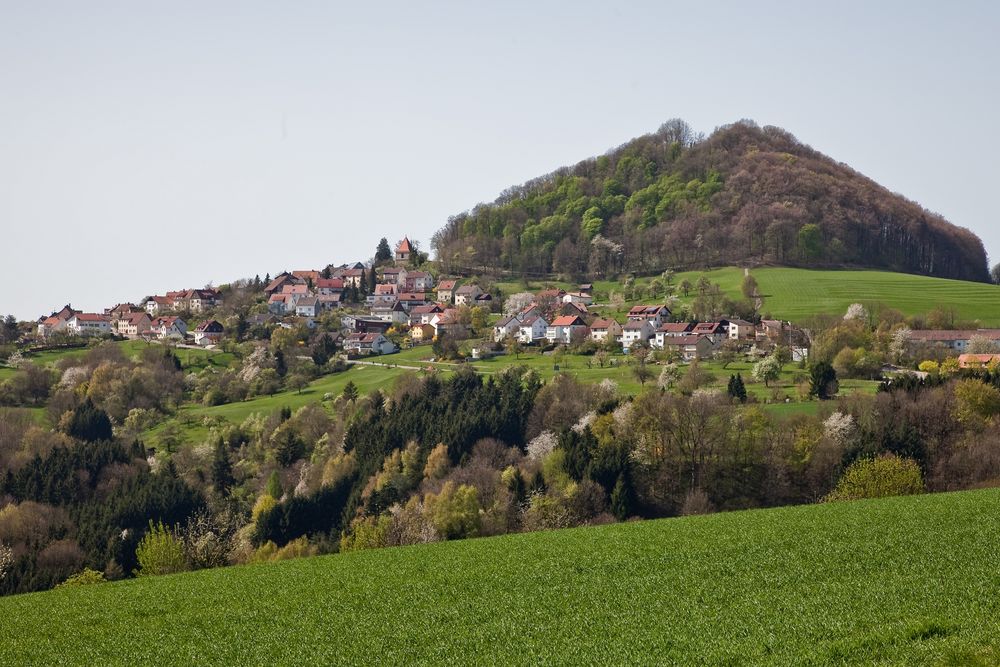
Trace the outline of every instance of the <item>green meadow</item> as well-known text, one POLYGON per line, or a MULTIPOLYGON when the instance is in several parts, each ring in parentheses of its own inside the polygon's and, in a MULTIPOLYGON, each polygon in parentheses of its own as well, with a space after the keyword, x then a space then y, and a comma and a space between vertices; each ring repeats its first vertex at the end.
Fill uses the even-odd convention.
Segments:
POLYGON ((430 544, 148 578, 0 599, 3 628, 0 663, 24 665, 75 664, 416 664, 993 665, 1000 660, 1000 489, 740 512, 430 544))

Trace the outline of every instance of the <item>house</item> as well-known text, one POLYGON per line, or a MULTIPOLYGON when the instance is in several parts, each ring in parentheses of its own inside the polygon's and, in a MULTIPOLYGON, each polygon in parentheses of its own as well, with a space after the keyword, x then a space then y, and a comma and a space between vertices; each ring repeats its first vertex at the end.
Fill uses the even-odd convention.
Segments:
POLYGON ((251 314, 246 319, 247 324, 252 327, 262 327, 276 324, 278 321, 277 317, 271 314, 251 314))
POLYGON ((484 291, 484 293, 477 295, 474 300, 475 305, 484 307, 488 308, 492 305, 493 297, 490 293, 484 291))
POLYGON ((634 344, 647 344, 654 335, 655 331, 650 320, 631 320, 622 327, 621 339, 623 350, 627 352, 634 344))
POLYGON ((562 301, 565 303, 573 303, 588 306, 593 303, 593 299, 591 293, 579 292, 568 292, 562 296, 562 301))
POLYGON ((455 305, 474 305, 475 299, 483 293, 479 286, 474 284, 467 284, 457 288, 454 295, 454 301, 455 305))
POLYGON ((409 324, 409 315, 402 303, 398 301, 390 305, 383 305, 372 308, 371 313, 371 317, 395 324, 409 324))
POLYGON ((295 305, 295 301, 290 294, 277 293, 270 296, 268 302, 268 311, 274 315, 279 316, 294 311, 295 305))
POLYGON ((149 296, 143 303, 146 312, 152 316, 156 316, 159 313, 174 309, 173 300, 168 298, 165 296, 149 296))
POLYGON ((200 324, 194 331, 194 341, 196 345, 205 346, 218 343, 221 339, 224 332, 224 328, 222 324, 215 320, 208 320, 200 324))
POLYGON ((366 271, 362 268, 351 268, 343 270, 341 277, 346 288, 347 287, 356 287, 360 288, 362 280, 365 279, 366 271))
POLYGON ((654 331, 669 320, 671 312, 666 305, 660 304, 658 305, 638 305, 631 308, 627 316, 628 321, 648 321, 654 331))
POLYGON ((411 327, 409 334, 412 342, 419 343, 429 341, 435 336, 435 330, 433 326, 429 324, 418 324, 411 327))
POLYGON ((560 343, 568 345, 588 336, 589 330, 586 324, 580 316, 561 316, 556 318, 547 326, 545 336, 551 343, 560 343))
POLYGON ((692 330, 692 334, 702 336, 708 336, 712 341, 713 345, 717 344, 728 337, 729 333, 729 322, 726 320, 721 320, 717 322, 711 322, 699 323, 694 326, 692 330))
POLYGON ((588 308, 583 304, 575 302, 562 302, 555 312, 556 315, 573 316, 587 317, 590 314, 588 308))
POLYGON ((615 319, 598 319, 590 324, 590 335, 592 340, 599 343, 603 343, 609 340, 616 341, 622 334, 622 327, 615 319))
POLYGON ((548 327, 548 323, 544 318, 539 315, 532 314, 521 318, 518 333, 518 337, 521 343, 526 344, 532 344, 545 339, 548 327))
POLYGON ((407 292, 416 292, 420 293, 430 291, 433 286, 433 277, 429 273, 422 271, 412 271, 405 274, 403 280, 404 290, 407 292))
POLYGON ((728 320, 728 339, 736 341, 749 341, 754 339, 755 335, 755 327, 753 323, 738 318, 728 320))
POLYGON ((80 336, 91 336, 111 333, 112 331, 110 318, 102 314, 92 313, 75 313, 67 320, 65 328, 69 333, 80 336))
POLYGON ((180 340, 184 338, 187 332, 187 326, 183 319, 177 316, 160 316, 150 322, 150 334, 161 340, 172 339, 176 339, 180 340))
POLYGON ((293 276, 303 281, 307 286, 311 284, 314 288, 316 284, 322 277, 321 271, 311 270, 299 270, 291 272, 293 276))
POLYGON ((411 241, 405 236, 404 239, 397 244, 394 257, 397 263, 409 261, 411 255, 413 251, 411 241))
POLYGON ((436 314, 443 313, 444 309, 438 304, 426 304, 412 307, 409 312, 411 326, 429 324, 432 317, 436 314))
POLYGON ((672 351, 677 353, 683 360, 688 361, 711 357, 715 347, 715 345, 710 337, 706 336, 691 334, 687 334, 679 336, 673 336, 665 337, 663 341, 663 349, 667 351, 672 351))
POLYGON ((391 322, 371 317, 346 316, 341 320, 345 328, 355 333, 384 333, 392 326, 391 322))
POLYGON ((549 312, 553 311, 562 301, 562 297, 567 293, 561 289, 551 289, 549 290, 543 290, 536 293, 535 302, 542 311, 549 312))
POLYGON ((422 293, 413 293, 405 292, 398 295, 398 300, 405 310, 408 311, 415 307, 428 304, 428 300, 426 294, 422 293))
POLYGON ((398 301, 397 289, 397 285, 392 283, 380 284, 376 285, 372 298, 372 303, 374 307, 390 307, 398 301))
POLYGON ((501 342, 509 336, 515 335, 516 336, 521 324, 520 320, 515 316, 508 316, 499 320, 493 327, 494 337, 495 342, 501 342))
POLYGON ((467 333, 468 327, 460 322, 457 311, 453 309, 448 309, 441 313, 434 315, 430 321, 435 331, 435 336, 463 337, 467 333))
POLYGON ((117 335, 133 338, 145 335, 150 334, 152 321, 148 313, 144 311, 137 312, 119 313, 112 321, 112 326, 117 335))
POLYGON ((390 284, 399 287, 403 287, 405 284, 405 279, 407 275, 405 268, 399 267, 386 267, 382 273, 381 282, 384 284, 390 284))
POLYGON ((39 336, 46 337, 60 331, 65 331, 71 317, 79 312, 66 305, 59 311, 54 313, 50 316, 42 319, 39 323, 37 332, 39 336))
POLYGON ((320 308, 318 298, 314 296, 307 296, 299 299, 295 306, 295 312, 297 316, 315 318, 319 313, 320 308))
POLYGON ((654 346, 661 349, 664 349, 664 338, 683 336, 691 333, 695 325, 692 323, 672 323, 668 322, 660 326, 656 331, 654 335, 654 346))
POLYGON ((578 292, 585 294, 591 295, 592 297, 593 291, 593 285, 590 283, 586 283, 578 285, 578 292))
POLYGON ((923 345, 943 347, 959 352, 964 352, 973 337, 982 338, 996 342, 1000 342, 1000 329, 977 329, 975 330, 912 330, 910 338, 910 345, 923 345))
POLYGON ((335 293, 331 294, 320 294, 316 297, 319 307, 320 312, 336 309, 342 306, 342 293, 335 293))
POLYGON ((437 287, 437 300, 442 303, 449 304, 453 303, 457 286, 457 280, 442 280, 437 287))
POLYGON ((287 272, 283 272, 270 281, 264 289, 265 294, 269 296, 275 293, 281 292, 285 285, 294 284, 305 284, 304 280, 287 272))
POLYGON ((985 369, 993 365, 1000 365, 1000 354, 961 354, 958 358, 959 367, 965 369, 985 369))
POLYGON ((104 311, 104 314, 110 317, 113 322, 120 317, 135 313, 145 312, 144 308, 135 305, 131 303, 125 303, 123 304, 118 304, 111 308, 104 311))
POLYGON ((344 281, 340 278, 320 278, 313 284, 317 295, 321 296, 340 295, 344 292, 344 281))
POLYGON ((185 310, 195 313, 199 313, 215 307, 221 303, 221 293, 217 290, 213 288, 207 288, 203 289, 190 289, 177 292, 167 292, 167 298, 172 300, 174 308, 178 310, 185 310))
POLYGON ((344 347, 346 351, 362 355, 377 354, 378 355, 396 352, 396 346, 381 333, 357 333, 349 335, 345 340, 344 347))

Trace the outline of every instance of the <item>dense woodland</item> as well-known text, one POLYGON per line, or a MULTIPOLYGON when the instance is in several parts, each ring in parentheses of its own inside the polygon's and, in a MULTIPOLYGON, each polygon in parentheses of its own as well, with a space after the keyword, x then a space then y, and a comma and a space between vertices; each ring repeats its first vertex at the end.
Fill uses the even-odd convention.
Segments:
POLYGON ((497 200, 452 217, 432 241, 443 267, 457 271, 508 271, 516 274, 602 277, 628 271, 656 273, 666 269, 769 263, 796 266, 857 266, 977 281, 989 280, 985 251, 978 237, 803 144, 784 130, 743 121, 719 129, 706 138, 693 133, 684 122, 676 120, 607 153, 504 191, 497 200))

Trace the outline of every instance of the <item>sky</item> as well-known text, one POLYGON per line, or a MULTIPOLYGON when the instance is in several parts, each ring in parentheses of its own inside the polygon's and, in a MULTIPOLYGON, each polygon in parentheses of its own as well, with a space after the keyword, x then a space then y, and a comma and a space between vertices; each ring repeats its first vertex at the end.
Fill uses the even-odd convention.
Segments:
POLYGON ((90 312, 155 293, 370 258, 381 236, 394 243, 405 234, 428 250, 431 236, 448 219, 511 186, 607 150, 679 117, 702 133, 743 118, 785 128, 804 142, 981 236, 993 260, 1000 258, 1000 231, 993 203, 1000 139, 994 120, 1000 104, 1000 3, 836 2, 501 2, 495 3, 183 2, 0 0, 0 285, 0 312, 31 320, 68 304, 90 312))

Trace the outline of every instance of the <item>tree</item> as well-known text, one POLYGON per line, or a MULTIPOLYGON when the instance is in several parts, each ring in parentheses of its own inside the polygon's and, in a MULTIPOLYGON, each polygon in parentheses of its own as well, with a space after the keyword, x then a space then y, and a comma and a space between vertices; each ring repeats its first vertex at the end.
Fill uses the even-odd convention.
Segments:
POLYGON ((509 355, 513 355, 515 359, 519 359, 519 355, 522 351, 522 345, 516 333, 511 333, 505 338, 504 343, 506 350, 509 355))
POLYGON ((269 476, 267 484, 265 488, 265 494, 276 500, 280 500, 284 494, 279 475, 277 470, 273 470, 270 476, 269 476))
POLYGON ((88 396, 80 405, 75 408, 67 426, 67 435, 89 442, 104 440, 110 440, 113 436, 112 425, 107 414, 95 406, 88 396))
POLYGON ((14 315, 7 315, 3 320, 2 325, 0 328, 0 343, 15 343, 19 337, 18 324, 14 315))
POLYGON ((990 273, 991 280, 995 285, 1000 285, 1000 262, 999 262, 993 266, 990 273))
POLYGON ((810 396, 816 397, 820 400, 827 400, 837 393, 839 386, 836 371, 829 362, 821 361, 812 365, 810 372, 810 396))
POLYGON ((1000 413, 1000 389, 976 379, 966 379, 958 381, 955 385, 954 392, 957 404, 955 414, 959 421, 969 427, 980 428, 986 425, 1000 413))
POLYGON ((11 548, 0 542, 0 580, 2 582, 7 572, 13 564, 13 552, 11 548))
POLYGON ((393 259, 393 254, 388 243, 387 239, 384 237, 379 240, 374 258, 376 264, 387 262, 393 259))
POLYGON ((160 522, 154 523, 150 520, 148 531, 139 544, 136 551, 136 556, 139 566, 136 576, 145 576, 169 574, 184 571, 188 569, 182 542, 172 531, 168 529, 160 522))
POLYGON ((235 481, 233 476, 231 463, 228 450, 222 437, 220 436, 217 441, 214 451, 211 475, 213 483, 220 495, 226 495, 229 489, 235 481))
POLYGON ((648 366, 644 360, 634 365, 632 369, 633 374, 642 386, 653 377, 654 373, 648 366))
POLYGON ((610 500, 610 506, 612 514, 620 521, 625 519, 631 514, 632 508, 632 495, 630 486, 626 483, 624 474, 618 476, 616 483, 611 493, 610 500))
POLYGON ((751 274, 747 273, 742 281, 741 290, 744 297, 752 302, 754 300, 758 297, 758 284, 755 278, 751 274))
POLYGON ((295 372, 288 377, 287 383, 290 388, 296 390, 297 394, 301 394, 303 389, 307 387, 309 383, 309 377, 300 372, 295 372))
POLYGON ((477 491, 475 487, 464 484, 456 487, 455 482, 448 480, 437 494, 430 492, 425 495, 425 512, 439 534, 445 539, 456 539, 477 536, 481 525, 480 508, 477 491))
POLYGON ((1000 348, 994 340, 985 336, 976 334, 970 337, 969 342, 966 348, 966 352, 970 354, 994 354, 1000 352, 1000 348))
POLYGON ((358 397, 359 393, 357 387, 353 381, 349 380, 345 385, 342 394, 343 397, 346 401, 351 402, 355 401, 358 397))
POLYGON ((470 318, 470 323, 474 331, 480 331, 486 327, 489 312, 484 306, 476 306, 471 309, 470 318))
POLYGON ((780 377, 781 367, 780 360, 773 354, 766 357, 754 365, 752 371, 752 376, 756 381, 765 383, 765 387, 769 386, 770 381, 776 380, 780 377))
POLYGON ((739 401, 741 403, 746 403, 747 399, 747 394, 744 383, 740 374, 731 375, 726 393, 732 398, 739 401))
POLYGON ((834 491, 825 498, 826 501, 838 501, 920 494, 925 490, 919 465, 912 459, 898 457, 892 453, 875 458, 861 459, 851 464, 839 480, 834 491))
POLYGON ((797 239, 799 250, 806 259, 815 259, 820 257, 823 251, 823 244, 822 233, 818 225, 811 223, 802 226, 798 232, 797 239))

